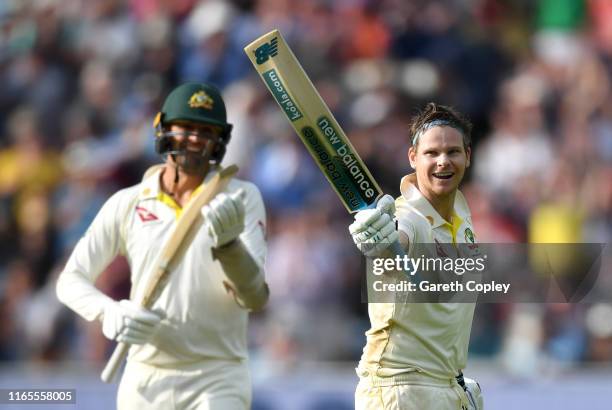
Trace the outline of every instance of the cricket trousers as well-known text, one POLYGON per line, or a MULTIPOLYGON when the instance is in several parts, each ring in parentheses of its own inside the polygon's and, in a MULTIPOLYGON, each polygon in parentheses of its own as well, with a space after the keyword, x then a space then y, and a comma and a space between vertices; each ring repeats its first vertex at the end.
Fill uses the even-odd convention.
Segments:
POLYGON ((416 373, 411 373, 385 378, 367 375, 358 370, 360 378, 355 394, 355 410, 466 410, 470 408, 467 395, 454 377, 448 380, 435 379, 416 373))
POLYGON ((117 398, 117 410, 138 410, 143 409, 162 410, 249 410, 251 405, 251 382, 247 361, 207 360, 201 362, 169 368, 153 366, 138 362, 128 361, 119 386, 117 398))

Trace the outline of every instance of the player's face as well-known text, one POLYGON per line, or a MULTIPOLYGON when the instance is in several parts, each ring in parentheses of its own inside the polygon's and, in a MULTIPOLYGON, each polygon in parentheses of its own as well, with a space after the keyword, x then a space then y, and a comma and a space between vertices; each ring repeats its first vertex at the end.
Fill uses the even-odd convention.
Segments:
POLYGON ((172 135, 173 143, 173 150, 184 152, 185 153, 169 159, 174 161, 188 174, 192 173, 197 174, 208 166, 208 162, 222 131, 220 127, 212 125, 206 124, 187 122, 178 122, 170 125, 169 131, 172 135))
POLYGON ((411 147, 408 154, 411 166, 416 170, 417 180, 419 189, 428 199, 438 199, 452 195, 456 192, 466 170, 470 163, 470 149, 464 149, 462 133, 454 128, 445 126, 432 128, 419 137, 416 149, 411 147))

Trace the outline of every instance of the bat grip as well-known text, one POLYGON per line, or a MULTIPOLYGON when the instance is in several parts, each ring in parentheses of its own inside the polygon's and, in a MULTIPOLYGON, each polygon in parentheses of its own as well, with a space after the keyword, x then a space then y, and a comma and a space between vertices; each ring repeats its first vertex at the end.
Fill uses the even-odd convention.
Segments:
POLYGON ((100 377, 103 382, 108 383, 113 381, 118 370, 125 359, 127 355, 130 346, 129 344, 120 342, 118 343, 109 360, 103 370, 100 377))

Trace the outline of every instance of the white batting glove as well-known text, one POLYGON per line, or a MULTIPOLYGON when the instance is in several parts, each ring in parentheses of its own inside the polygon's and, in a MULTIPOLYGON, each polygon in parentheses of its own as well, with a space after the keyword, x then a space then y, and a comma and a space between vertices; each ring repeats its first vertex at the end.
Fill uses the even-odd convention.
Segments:
POLYGON ((216 195, 209 204, 205 205, 201 211, 204 218, 204 223, 208 233, 213 240, 214 247, 221 247, 235 240, 243 231, 245 227, 245 208, 244 203, 245 191, 241 189, 230 195, 223 193, 216 195))
POLYGON ((480 410, 484 409, 484 406, 482 392, 479 383, 472 379, 465 377, 464 376, 465 390, 468 397, 469 406, 469 410, 480 410))
POLYGON ((389 195, 385 195, 379 200, 375 209, 370 209, 358 212, 355 216, 355 221, 348 227, 354 242, 358 248, 364 255, 369 257, 378 256, 385 250, 395 241, 399 240, 399 235, 392 217, 395 210, 393 198, 389 195))
POLYGON ((119 302, 113 301, 108 303, 104 309, 104 315, 102 329, 105 336, 109 339, 131 344, 141 345, 149 342, 157 330, 161 321, 161 317, 129 300, 122 300, 119 302))

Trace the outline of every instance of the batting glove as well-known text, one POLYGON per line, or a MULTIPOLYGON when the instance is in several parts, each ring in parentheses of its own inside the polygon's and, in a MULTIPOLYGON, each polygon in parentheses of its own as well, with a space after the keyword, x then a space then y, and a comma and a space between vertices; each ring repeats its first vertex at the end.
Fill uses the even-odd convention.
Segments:
POLYGON ((482 410, 484 407, 482 392, 479 383, 472 379, 468 378, 464 378, 465 386, 465 391, 468 397, 469 406, 469 410, 482 410))
POLYGON ((104 315, 102 329, 104 334, 107 338, 121 342, 138 345, 144 344, 149 342, 157 330, 161 321, 161 317, 129 300, 122 300, 119 302, 113 301, 108 303, 104 309, 104 315))
POLYGON ((392 216, 395 210, 393 198, 389 195, 385 195, 378 201, 376 209, 370 209, 358 212, 355 216, 355 221, 348 227, 354 242, 358 248, 367 257, 380 256, 391 244, 399 239, 399 235, 396 229, 392 216))
POLYGON ((231 195, 221 193, 214 197, 210 203, 202 208, 202 214, 204 218, 204 223, 208 233, 213 241, 214 247, 218 248, 228 244, 235 240, 243 231, 245 227, 245 208, 244 203, 245 191, 241 189, 231 195))

